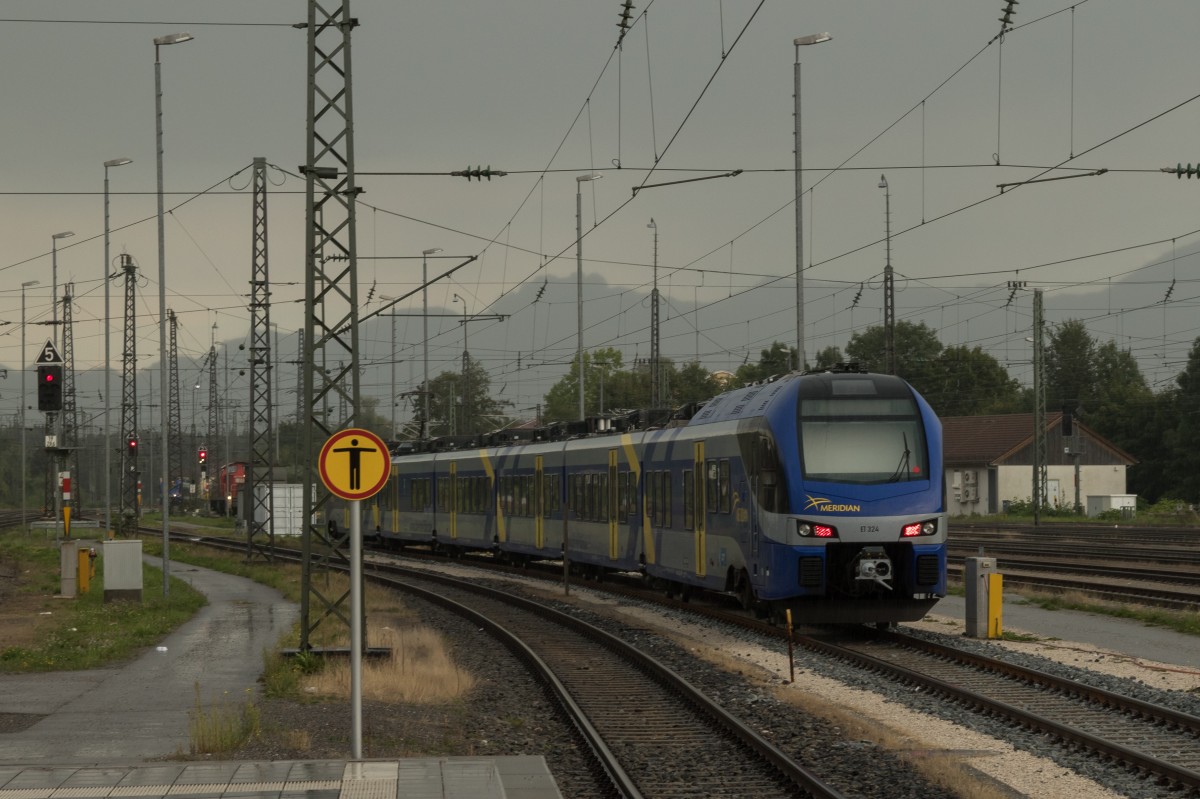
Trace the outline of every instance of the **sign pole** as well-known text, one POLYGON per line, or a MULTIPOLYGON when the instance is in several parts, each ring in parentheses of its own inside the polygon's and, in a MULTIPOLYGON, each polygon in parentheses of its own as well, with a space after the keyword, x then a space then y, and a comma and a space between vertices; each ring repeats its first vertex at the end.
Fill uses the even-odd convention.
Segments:
POLYGON ((351 653, 352 759, 362 760, 362 658, 364 651, 364 638, 363 570, 361 500, 374 496, 388 481, 391 469, 390 453, 384 441, 368 430, 351 428, 334 433, 325 443, 318 457, 318 470, 323 483, 335 495, 347 501, 350 517, 351 653))
POLYGON ((361 511, 361 500, 353 500, 348 503, 350 516, 351 602, 351 690, 352 712, 352 759, 362 760, 362 714, 363 588, 361 511))

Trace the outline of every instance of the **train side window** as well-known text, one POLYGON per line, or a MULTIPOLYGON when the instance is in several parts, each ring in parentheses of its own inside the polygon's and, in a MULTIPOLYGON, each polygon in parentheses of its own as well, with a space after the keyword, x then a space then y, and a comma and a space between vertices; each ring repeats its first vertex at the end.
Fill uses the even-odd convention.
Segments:
POLYGON ((609 517, 608 488, 609 483, 607 474, 597 475, 597 500, 598 520, 607 522, 609 517))
POLYGON ((731 512, 731 484, 730 461, 722 459, 719 463, 719 490, 720 512, 727 514, 731 512))
POLYGON ((652 525, 658 523, 658 518, 654 514, 654 475, 653 471, 647 471, 646 476, 646 515, 652 525))
POLYGON ((683 493, 684 515, 684 525, 686 530, 693 530, 695 525, 694 517, 695 511, 695 487, 692 470, 685 470, 683 473, 683 493))
POLYGON ((674 518, 672 518, 673 508, 671 498, 671 471, 669 468, 659 476, 660 485, 659 490, 659 494, 662 499, 662 523, 662 527, 674 527, 674 518))

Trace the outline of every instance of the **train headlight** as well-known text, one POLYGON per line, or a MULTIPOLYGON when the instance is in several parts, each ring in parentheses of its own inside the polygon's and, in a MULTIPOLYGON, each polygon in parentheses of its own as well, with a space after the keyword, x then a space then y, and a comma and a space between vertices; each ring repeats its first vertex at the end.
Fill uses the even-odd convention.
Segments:
POLYGON ((906 538, 935 535, 938 530, 938 525, 937 520, 928 520, 920 522, 911 523, 904 526, 902 530, 902 537, 906 538))
POLYGON ((797 521, 797 532, 800 537, 811 538, 838 538, 836 528, 825 524, 797 521))

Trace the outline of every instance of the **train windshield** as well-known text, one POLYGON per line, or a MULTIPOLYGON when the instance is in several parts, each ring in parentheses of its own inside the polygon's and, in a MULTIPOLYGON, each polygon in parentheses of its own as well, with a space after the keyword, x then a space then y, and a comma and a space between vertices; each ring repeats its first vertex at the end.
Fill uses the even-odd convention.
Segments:
POLYGON ((928 479, 927 447, 919 409, 910 389, 900 380, 879 380, 857 375, 855 379, 829 380, 819 392, 802 391, 799 405, 800 439, 804 475, 806 480, 859 484, 874 484, 928 479))

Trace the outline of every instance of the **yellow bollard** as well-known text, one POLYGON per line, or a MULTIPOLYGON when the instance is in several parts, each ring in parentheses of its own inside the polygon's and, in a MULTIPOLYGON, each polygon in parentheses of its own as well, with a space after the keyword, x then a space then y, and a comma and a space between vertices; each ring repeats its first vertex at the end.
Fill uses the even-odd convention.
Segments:
POLYGON ((1003 636, 1002 613, 1003 573, 996 572, 988 575, 988 639, 999 639, 1003 636))
POLYGON ((81 595, 87 593, 89 589, 89 581, 91 574, 91 558, 88 548, 80 548, 77 553, 78 557, 77 588, 77 594, 81 595))

